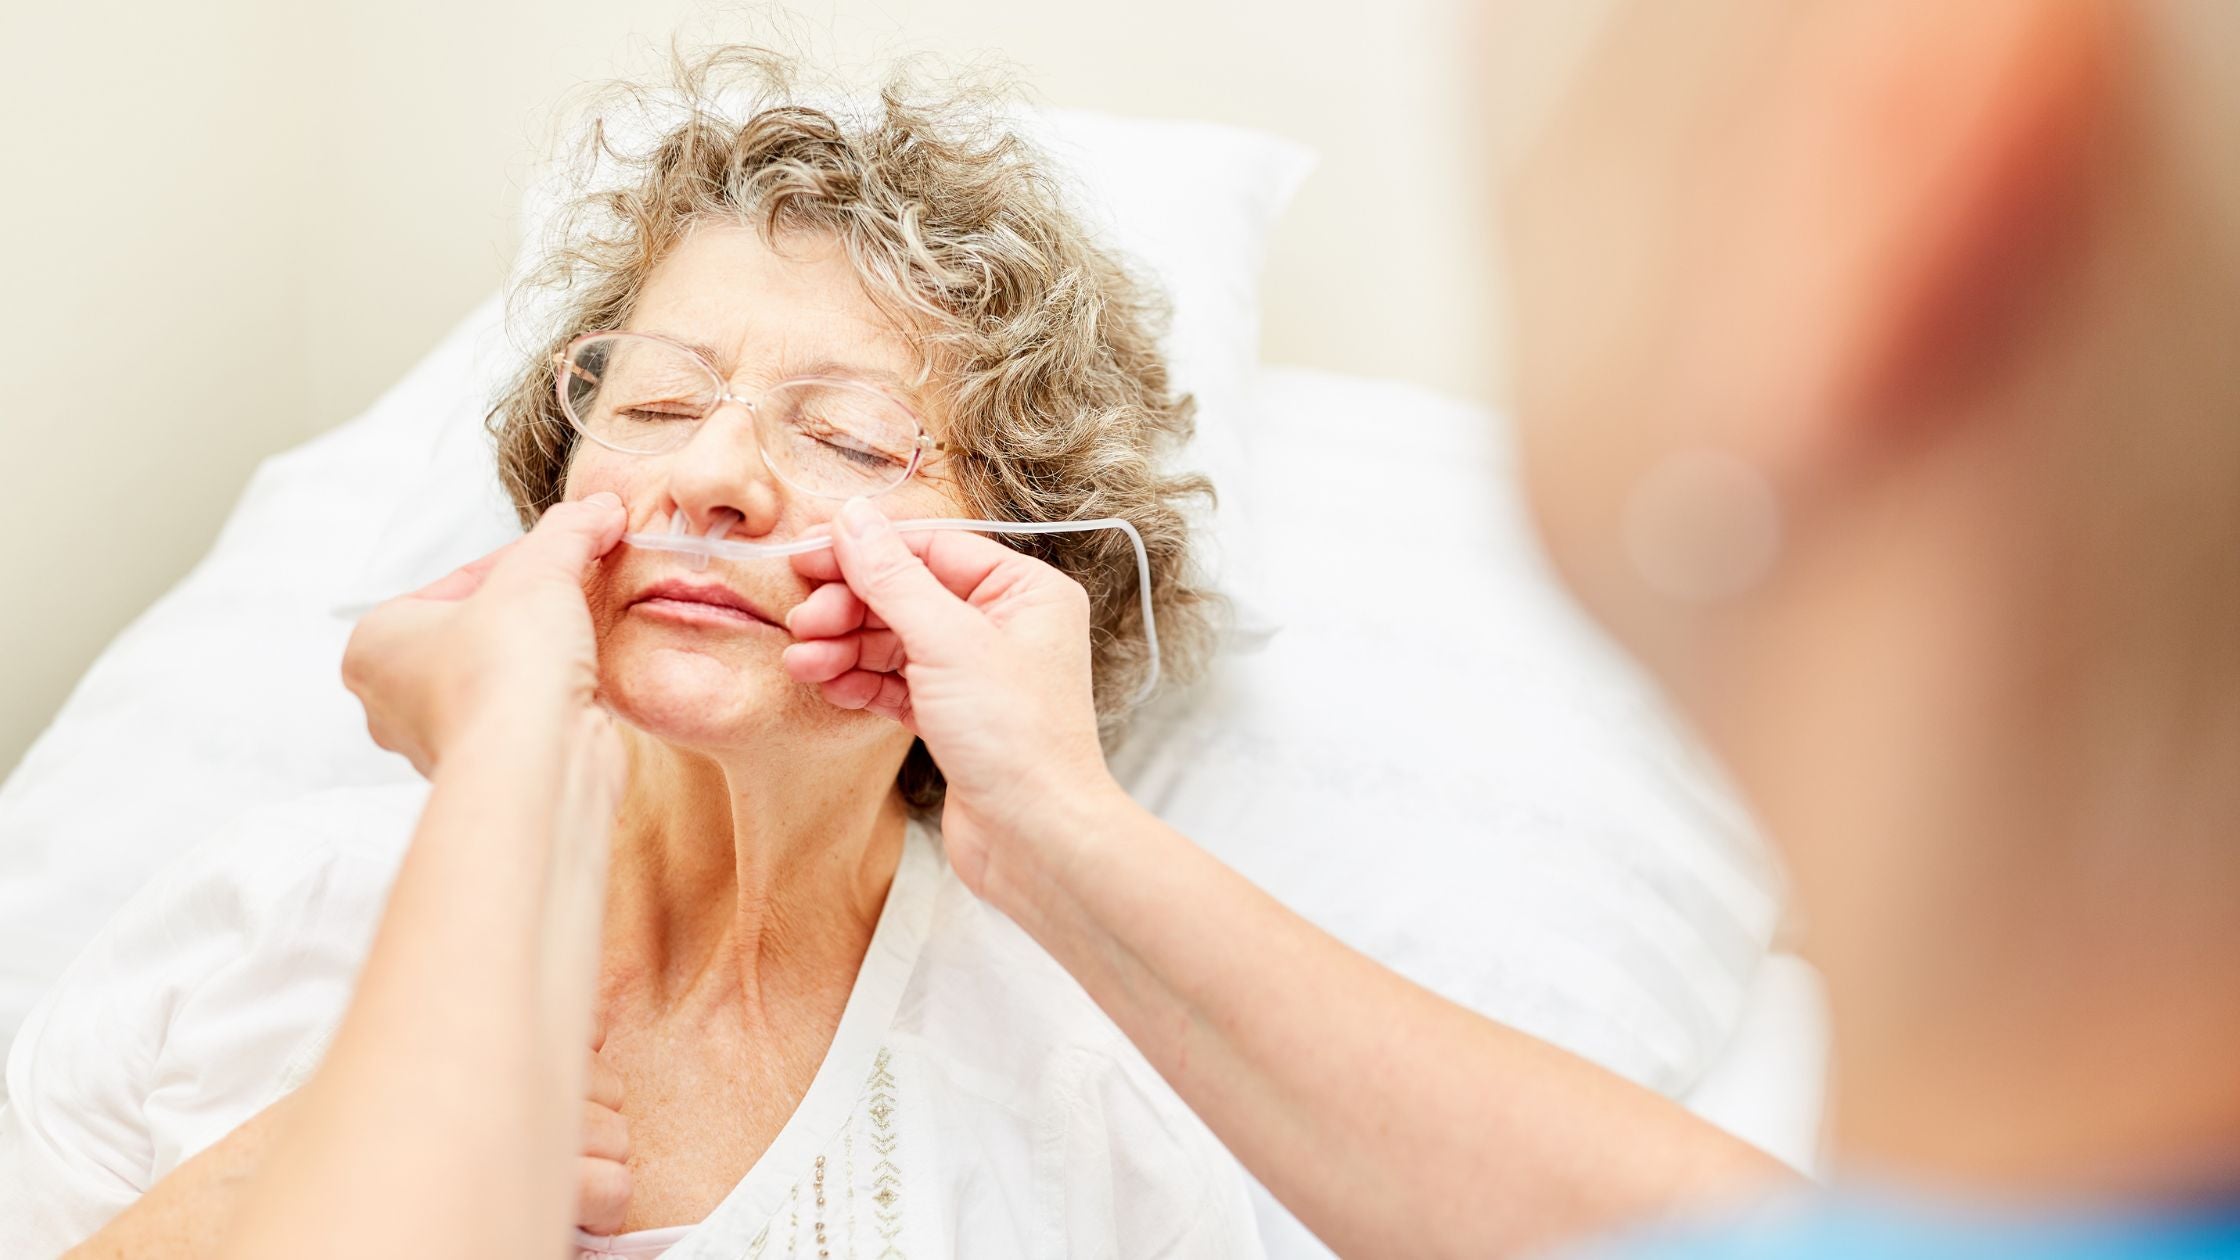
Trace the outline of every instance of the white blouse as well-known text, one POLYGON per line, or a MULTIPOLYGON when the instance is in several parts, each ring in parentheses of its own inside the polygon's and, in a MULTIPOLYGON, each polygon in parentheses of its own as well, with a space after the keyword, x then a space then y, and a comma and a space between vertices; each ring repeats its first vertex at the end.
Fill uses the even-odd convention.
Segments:
MULTIPOLYGON (((1064 972, 1008 920, 979 902, 952 875, 931 831, 913 823, 886 903, 829 1051, 797 1110, 746 1176, 702 1222, 605 1238, 577 1235, 578 1255, 698 1260, 797 1257, 1248 1257, 1262 1254, 1240 1168, 1064 972)), ((257 813, 158 876, 111 922, 31 1015, 7 1058, 7 1104, 0 1107, 0 1210, 13 1256, 50 1257, 83 1240, 171 1171, 308 1078, 340 1018, 426 793, 416 785, 332 791, 257 813)))

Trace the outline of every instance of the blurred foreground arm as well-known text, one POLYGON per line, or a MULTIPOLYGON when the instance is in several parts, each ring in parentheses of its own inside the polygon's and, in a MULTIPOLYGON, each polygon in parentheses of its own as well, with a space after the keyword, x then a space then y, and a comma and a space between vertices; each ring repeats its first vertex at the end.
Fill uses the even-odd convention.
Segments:
POLYGON ((349 1010, 318 1073, 289 1104, 235 1215, 224 1254, 239 1260, 291 1257, 389 1257, 405 1236, 416 1254, 474 1257, 559 1255, 575 1201, 607 839, 623 776, 622 749, 608 717, 593 705, 594 646, 580 587, 585 568, 614 543, 624 525, 619 505, 591 502, 557 506, 523 542, 483 564, 370 614, 354 638, 344 672, 366 703, 376 737, 432 773, 433 788, 349 1010), (439 1117, 440 1132, 411 1118, 439 1117))

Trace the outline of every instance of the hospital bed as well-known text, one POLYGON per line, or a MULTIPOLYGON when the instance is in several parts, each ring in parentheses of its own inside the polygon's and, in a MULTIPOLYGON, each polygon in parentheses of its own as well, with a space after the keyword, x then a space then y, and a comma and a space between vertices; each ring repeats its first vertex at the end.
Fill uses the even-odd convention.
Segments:
MULTIPOLYGON (((1201 399, 1200 434, 1184 458, 1213 472, 1224 496, 1203 523, 1210 568, 1235 605, 1232 630, 1208 680, 1153 702, 1113 762, 1136 797, 1341 938, 1458 1001, 1553 1040, 1666 1093, 1802 1169, 1817 1166, 1826 1030, 1812 971, 1784 950, 1784 897, 1778 870, 1715 771, 1674 729, 1652 690, 1559 597, 1529 537, 1501 417, 1409 385, 1257 362, 1257 264, 1265 234, 1312 162, 1296 145, 1229 128, 1057 114, 1043 142, 1071 165, 1120 246, 1174 294, 1176 375, 1201 399), (1369 667, 1420 640, 1383 595, 1426 591, 1475 647, 1444 665, 1436 697, 1369 667)), ((391 782, 412 771, 371 744, 336 669, 355 612, 432 578, 515 533, 479 423, 490 390, 521 353, 523 312, 490 299, 473 311, 362 416, 259 467, 208 557, 110 645, 0 790, 0 1044, 105 917, 161 864, 251 806, 333 787, 391 782)), ((1277 1206, 1262 1202, 1272 1255, 1323 1254, 1277 1206)), ((534 245, 541 209, 531 188, 523 233, 534 245)))

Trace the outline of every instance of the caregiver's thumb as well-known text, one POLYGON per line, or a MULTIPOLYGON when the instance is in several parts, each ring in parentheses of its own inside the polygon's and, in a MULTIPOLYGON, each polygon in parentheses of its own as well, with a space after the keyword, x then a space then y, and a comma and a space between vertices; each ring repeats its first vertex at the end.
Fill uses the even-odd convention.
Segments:
POLYGON ((627 526, 627 515, 618 496, 610 492, 599 492, 584 499, 560 503, 548 509, 530 531, 491 572, 491 582, 531 583, 563 579, 571 588, 579 586, 589 565, 614 547, 627 526))
POLYGON ((866 606, 922 655, 970 632, 977 619, 911 550, 886 516, 864 498, 854 498, 845 503, 835 523, 833 550, 847 583, 866 606))
POLYGON ((922 739, 945 778, 944 849, 967 886, 988 896, 1003 880, 990 872, 1024 869, 1029 846, 1070 834, 1065 820, 1119 792, 1104 764, 1093 693, 1089 601, 1078 583, 1046 562, 971 532, 925 533, 908 539, 875 508, 859 499, 845 505, 834 524, 832 556, 838 575, 804 555, 796 563, 827 582, 837 575, 885 629, 841 617, 821 637, 841 647, 816 680, 837 703, 894 715, 922 739), (901 650, 867 655, 867 644, 890 634, 901 650))
POLYGON ((553 506, 526 535, 416 592, 385 601, 358 622, 343 655, 342 678, 365 708, 369 733, 377 744, 405 756, 422 775, 432 775, 448 746, 484 720, 531 713, 563 725, 566 717, 592 706, 597 684, 596 639, 582 585, 594 561, 618 544, 627 516, 618 497, 600 494, 553 506))

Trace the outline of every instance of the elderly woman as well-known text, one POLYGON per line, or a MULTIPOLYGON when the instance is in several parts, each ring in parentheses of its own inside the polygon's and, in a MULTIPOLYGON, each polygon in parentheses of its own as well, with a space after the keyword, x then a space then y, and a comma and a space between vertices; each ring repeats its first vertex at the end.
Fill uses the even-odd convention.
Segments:
MULTIPOLYGON (((691 562, 624 545, 597 562, 585 585, 598 643, 598 695, 623 725, 629 767, 614 830, 581 1202, 586 1256, 1246 1255, 1258 1252, 1240 1171, 1080 990, 1019 931, 957 883, 926 820, 943 796, 942 773, 904 724, 785 673, 788 616, 811 587, 785 560, 691 562)), ((889 516, 1127 517, 1142 529, 1169 671, 1202 639, 1210 600, 1187 582, 1183 505, 1206 486, 1157 466, 1190 423, 1156 352, 1156 304, 1063 208, 1044 169, 974 98, 890 91, 861 126, 786 99, 782 68, 759 54, 726 51, 686 69, 678 113, 641 152, 599 134, 595 181, 569 206, 537 285, 563 317, 492 411, 505 484, 525 523, 562 500, 617 495, 633 530, 781 541, 823 525, 856 497, 889 516)), ((115 921, 28 1023, 10 1058, 0 1177, 11 1255, 47 1255, 89 1239, 85 1253, 199 1254, 262 1148, 261 1130, 315 1063, 342 1009, 418 806, 417 792, 391 789, 300 802, 260 816, 159 879, 115 921)), ((1090 593, 1096 690, 1109 734, 1148 664, 1130 551, 1113 535, 1059 535, 1032 547, 1090 593)), ((398 1116, 440 1145, 443 1116, 398 1116)))

